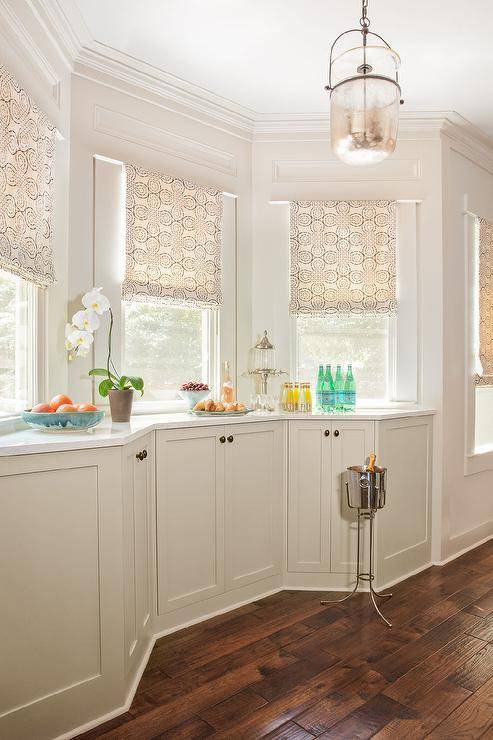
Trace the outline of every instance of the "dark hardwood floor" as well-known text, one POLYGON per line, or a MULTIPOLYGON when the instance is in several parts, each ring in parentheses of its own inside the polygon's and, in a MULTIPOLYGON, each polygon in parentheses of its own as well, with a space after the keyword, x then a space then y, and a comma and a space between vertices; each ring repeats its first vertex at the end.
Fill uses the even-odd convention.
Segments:
POLYGON ((385 611, 395 624, 390 630, 377 619, 365 594, 337 607, 321 607, 321 592, 285 591, 163 638, 157 642, 129 712, 83 735, 79 739, 144 740, 154 738, 225 738, 305 740, 312 738, 493 738, 493 540, 445 566, 432 568, 393 587, 394 598, 385 604, 385 611))

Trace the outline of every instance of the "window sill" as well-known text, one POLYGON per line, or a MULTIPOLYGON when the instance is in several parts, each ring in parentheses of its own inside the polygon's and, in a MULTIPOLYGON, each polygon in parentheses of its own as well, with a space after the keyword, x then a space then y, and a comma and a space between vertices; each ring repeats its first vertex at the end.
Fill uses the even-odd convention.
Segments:
POLYGON ((489 445, 484 445, 478 448, 472 453, 465 456, 464 469, 464 476, 474 475, 483 472, 493 470, 493 444, 489 445))

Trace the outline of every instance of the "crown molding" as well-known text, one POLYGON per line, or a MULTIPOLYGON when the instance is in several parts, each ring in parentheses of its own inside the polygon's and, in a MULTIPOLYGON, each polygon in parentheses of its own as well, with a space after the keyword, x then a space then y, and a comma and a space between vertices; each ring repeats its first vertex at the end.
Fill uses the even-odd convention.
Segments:
POLYGON ((60 79, 58 74, 26 28, 19 17, 14 11, 6 0, 0 0, 0 13, 3 22, 0 31, 6 42, 10 44, 17 49, 22 57, 30 62, 31 66, 36 69, 39 74, 45 81, 57 106, 60 104, 60 79))
MULTIPOLYGON (((286 140, 290 135, 300 141, 303 136, 320 136, 326 138, 329 134, 329 113, 265 114, 254 111, 109 46, 92 38, 74 0, 26 0, 30 8, 49 22, 44 25, 60 52, 75 74, 175 112, 197 120, 206 125, 226 131, 232 135, 252 141, 286 140)), ((493 139, 454 111, 432 112, 409 111, 404 108, 400 118, 399 139, 404 140, 437 140, 443 136, 469 147, 480 156, 493 157, 493 139)), ((31 55, 36 52, 35 46, 29 46, 31 41, 24 37, 23 46, 31 55)), ((0 8, 6 5, 6 0, 0 0, 0 8)), ((17 24, 17 35, 23 35, 17 24)), ((49 75, 45 59, 44 65, 49 75)))

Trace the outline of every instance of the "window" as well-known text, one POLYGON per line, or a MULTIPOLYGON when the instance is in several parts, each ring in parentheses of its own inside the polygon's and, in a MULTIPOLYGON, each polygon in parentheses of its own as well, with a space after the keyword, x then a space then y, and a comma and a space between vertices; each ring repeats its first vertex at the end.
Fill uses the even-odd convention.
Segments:
POLYGON ((296 319, 296 378, 302 380, 311 380, 312 388, 316 386, 318 366, 322 363, 347 365, 352 362, 357 388, 358 400, 387 400, 389 395, 389 344, 391 319, 387 316, 359 316, 339 317, 335 314, 322 317, 303 316, 296 319))
POLYGON ((26 281, 0 269, 0 416, 9 416, 31 406, 34 401, 34 321, 35 287, 26 281))
POLYGON ((177 398, 177 390, 182 383, 188 380, 198 380, 211 383, 210 370, 211 361, 210 342, 212 312, 206 309, 177 307, 167 305, 136 302, 124 302, 122 306, 124 321, 123 361, 122 366, 127 374, 140 375, 145 378, 145 400, 153 402, 171 401, 177 398))

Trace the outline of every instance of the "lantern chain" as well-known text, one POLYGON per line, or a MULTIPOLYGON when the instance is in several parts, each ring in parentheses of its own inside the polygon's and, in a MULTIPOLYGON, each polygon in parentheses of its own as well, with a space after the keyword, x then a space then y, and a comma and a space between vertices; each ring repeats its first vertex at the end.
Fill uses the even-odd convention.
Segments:
POLYGON ((368 0, 362 0, 362 15, 360 19, 360 24, 363 29, 368 29, 370 25, 370 21, 367 15, 368 4, 368 0))

